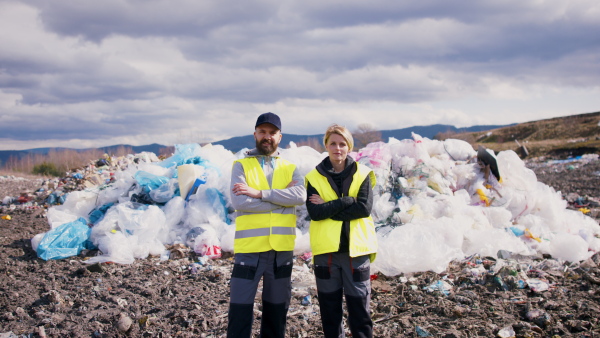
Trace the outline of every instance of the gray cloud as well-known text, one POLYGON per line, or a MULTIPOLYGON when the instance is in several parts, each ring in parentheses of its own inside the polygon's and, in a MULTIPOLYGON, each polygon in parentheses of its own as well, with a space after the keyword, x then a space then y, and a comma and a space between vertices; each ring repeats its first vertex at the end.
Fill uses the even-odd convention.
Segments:
POLYGON ((46 1, 31 0, 27 2, 40 9, 40 17, 46 28, 62 35, 69 36, 80 36, 88 40, 97 42, 112 35, 123 35, 135 37, 162 36, 180 37, 185 36, 195 37, 204 35, 216 28, 233 24, 237 25, 268 20, 276 9, 273 5, 277 3, 272 1, 255 1, 241 2, 233 0, 217 1, 177 1, 143 0, 110 0, 99 2, 86 1, 82 2, 76 2, 69 0, 57 0, 50 3, 46 1))
MULTIPOLYGON (((20 142, 68 142, 72 140, 95 142, 129 139, 138 142, 154 138, 175 139, 179 131, 214 139, 249 133, 247 126, 241 122, 267 110, 291 111, 322 121, 316 124, 324 128, 327 118, 346 119, 358 123, 371 120, 381 129, 390 129, 389 115, 400 125, 438 123, 510 123, 530 119, 597 110, 600 99, 594 97, 600 82, 600 5, 591 0, 543 2, 513 0, 505 2, 421 1, 417 3, 349 0, 288 2, 270 1, 225 2, 112 0, 100 2, 22 0, 0 2, 0 44, 10 47, 0 49, 0 138, 6 148, 12 139, 20 142), (571 102, 572 109, 560 111, 554 101, 571 102)), ((298 132, 316 128, 314 121, 303 121, 290 115, 298 132)))

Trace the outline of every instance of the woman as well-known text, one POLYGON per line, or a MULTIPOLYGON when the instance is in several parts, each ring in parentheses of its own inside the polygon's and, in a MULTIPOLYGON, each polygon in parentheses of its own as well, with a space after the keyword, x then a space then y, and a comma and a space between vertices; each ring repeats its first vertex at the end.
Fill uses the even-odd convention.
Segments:
POLYGON ((353 139, 351 133, 344 127, 334 124, 327 129, 324 138, 324 144, 329 155, 314 169, 306 175, 307 198, 306 207, 311 218, 310 229, 310 239, 314 260, 314 267, 323 329, 325 337, 344 337, 342 299, 345 294, 348 311, 348 321, 352 337, 372 337, 373 325, 370 315, 369 306, 371 292, 370 281, 370 264, 377 250, 377 244, 373 220, 370 216, 372 205, 373 188, 376 182, 374 173, 367 167, 354 161, 347 153, 353 148, 353 139))

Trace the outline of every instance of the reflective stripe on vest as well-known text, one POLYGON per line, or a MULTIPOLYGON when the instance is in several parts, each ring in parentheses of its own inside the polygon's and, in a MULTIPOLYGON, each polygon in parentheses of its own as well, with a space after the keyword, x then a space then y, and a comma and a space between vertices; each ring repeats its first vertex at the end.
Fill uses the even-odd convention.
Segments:
MULTIPOLYGON (((311 220, 309 229, 311 247, 313 255, 316 255, 338 251, 340 243, 340 234, 342 230, 342 221, 337 221, 330 219, 319 221, 311 220)), ((364 255, 371 254, 371 261, 375 260, 375 254, 377 250, 377 242, 374 223, 371 216, 350 221, 349 248, 351 257, 355 257, 364 255)), ((317 191, 319 195, 326 202, 339 198, 325 176, 321 175, 316 169, 314 169, 306 175, 306 181, 310 183, 317 191)), ((357 197, 361 186, 367 176, 370 176, 372 188, 376 183, 376 179, 374 173, 367 167, 361 164, 355 163, 358 167, 354 175, 349 190, 349 196, 357 197)))
POLYGON ((264 236, 268 236, 272 233, 278 235, 295 235, 296 231, 296 228, 284 227, 271 227, 271 233, 269 232, 269 228, 262 228, 243 230, 237 230, 235 234, 235 239, 239 239, 246 238, 264 236))
MULTIPOLYGON (((262 252, 271 250, 282 251, 290 251, 294 249, 296 229, 296 214, 282 214, 274 212, 265 212, 267 213, 246 214, 236 217, 236 231, 234 241, 234 252, 241 253, 262 252)), ((249 157, 236 161, 242 164, 246 178, 246 182, 249 186, 258 190, 277 189, 285 189, 292 180, 295 168, 295 165, 281 158, 277 158, 275 162, 275 167, 273 172, 272 187, 270 187, 266 177, 256 157, 249 157)))

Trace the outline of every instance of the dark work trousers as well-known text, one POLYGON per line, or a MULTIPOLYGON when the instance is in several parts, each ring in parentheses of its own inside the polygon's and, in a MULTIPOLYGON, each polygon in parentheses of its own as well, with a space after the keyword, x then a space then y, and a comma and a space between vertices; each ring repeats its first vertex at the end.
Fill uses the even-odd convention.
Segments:
POLYGON ((286 317, 290 302, 291 294, 291 276, 293 264, 293 251, 271 251, 256 253, 239 253, 234 255, 234 264, 230 286, 230 305, 228 317, 228 324, 227 337, 231 338, 244 337, 251 337, 253 318, 253 306, 259 282, 263 277, 262 308, 261 337, 285 337, 286 317))
POLYGON ((342 302, 344 294, 348 312, 348 324, 353 337, 373 337, 373 323, 370 316, 370 300, 371 294, 370 271, 370 260, 369 255, 354 257, 350 257, 348 252, 344 253, 337 252, 314 256, 314 266, 323 331, 326 338, 345 337, 344 330, 342 325, 343 311, 342 302))

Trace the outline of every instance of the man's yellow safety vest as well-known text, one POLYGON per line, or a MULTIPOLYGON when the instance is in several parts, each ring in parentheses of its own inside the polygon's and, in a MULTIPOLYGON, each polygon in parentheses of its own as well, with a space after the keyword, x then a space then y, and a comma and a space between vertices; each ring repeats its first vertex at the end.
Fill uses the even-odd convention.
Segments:
MULTIPOLYGON (((236 218, 236 230, 234 242, 234 253, 246 253, 263 252, 271 250, 282 251, 290 251, 294 249, 296 224, 296 213, 284 214, 273 212, 242 214, 236 218)), ((294 171, 296 166, 290 162, 280 158, 276 158, 272 181, 272 187, 270 187, 266 177, 256 157, 248 157, 237 161, 242 164, 246 179, 247 185, 258 190, 279 189, 285 189, 292 180, 294 171)))
MULTIPOLYGON (((349 248, 349 253, 350 257, 354 257, 371 254, 371 261, 374 261, 377 248, 377 240, 375 230, 374 222, 371 216, 350 221, 349 248)), ((310 220, 310 240, 313 256, 326 253, 338 252, 340 243, 340 237, 343 222, 329 219, 318 221, 310 220)), ((316 189, 320 197, 326 202, 339 198, 325 176, 321 175, 315 168, 307 174, 305 179, 316 189)), ((370 175, 372 187, 376 185, 376 179, 374 174, 371 169, 361 164, 355 163, 358 167, 354 175, 349 190, 349 196, 357 198, 360 187, 368 175, 370 175)))

